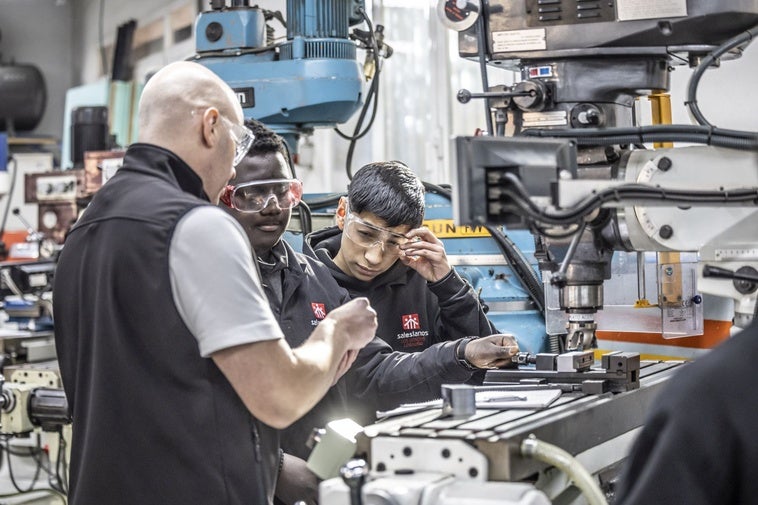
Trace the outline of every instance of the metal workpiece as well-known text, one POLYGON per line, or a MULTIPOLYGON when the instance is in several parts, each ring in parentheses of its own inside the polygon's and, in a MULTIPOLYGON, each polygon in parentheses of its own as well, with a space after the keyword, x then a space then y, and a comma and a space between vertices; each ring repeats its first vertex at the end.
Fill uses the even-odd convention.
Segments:
POLYGON ((576 390, 589 394, 599 394, 607 392, 623 392, 640 388, 641 363, 639 354, 616 351, 602 356, 600 368, 587 367, 588 357, 592 355, 592 351, 566 353, 557 356, 555 370, 549 370, 525 367, 513 369, 487 370, 485 377, 484 384, 490 386, 538 384, 556 387, 574 385, 576 390))
MULTIPOLYGON (((430 409, 423 412, 394 417, 367 427, 358 437, 358 453, 371 454, 372 469, 376 470, 373 450, 381 444, 382 439, 391 439, 392 447, 400 447, 414 455, 414 472, 437 471, 440 457, 427 451, 425 458, 419 458, 414 449, 416 442, 419 448, 443 446, 447 442, 464 441, 485 456, 488 462, 486 480, 518 482, 533 478, 547 468, 547 464, 522 456, 520 448, 523 441, 532 435, 538 439, 554 445, 575 456, 596 447, 628 442, 628 433, 642 425, 649 408, 665 383, 681 366, 683 362, 643 362, 638 369, 640 376, 637 388, 591 395, 579 391, 565 392, 545 409, 477 409, 475 414, 465 419, 440 418, 441 409, 430 409), (432 440, 436 440, 437 446, 427 445, 432 440)), ((611 467, 624 457, 625 450, 602 450, 597 470, 611 467)), ((607 365, 620 369, 635 367, 634 357, 625 352, 607 358, 607 365)), ((488 372, 488 379, 501 378, 498 371, 493 374, 488 372)), ((487 380, 487 384, 503 385, 504 381, 487 380)))

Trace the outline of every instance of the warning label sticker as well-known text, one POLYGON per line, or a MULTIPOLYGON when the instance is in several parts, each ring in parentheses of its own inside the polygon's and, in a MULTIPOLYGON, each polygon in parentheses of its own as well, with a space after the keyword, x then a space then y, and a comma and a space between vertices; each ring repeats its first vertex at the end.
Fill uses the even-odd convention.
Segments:
POLYGON ((617 17, 619 21, 626 21, 648 19, 680 17, 687 16, 687 4, 686 0, 617 0, 617 17))
POLYGON ((493 46, 493 52, 508 52, 529 51, 546 50, 546 34, 545 29, 525 29, 527 30, 504 31, 492 32, 493 46))
POLYGON ((461 238, 484 237, 489 237, 490 235, 488 231, 483 227, 479 226, 474 227, 468 226, 456 226, 452 220, 440 219, 435 220, 426 220, 423 224, 427 227, 439 238, 461 238))

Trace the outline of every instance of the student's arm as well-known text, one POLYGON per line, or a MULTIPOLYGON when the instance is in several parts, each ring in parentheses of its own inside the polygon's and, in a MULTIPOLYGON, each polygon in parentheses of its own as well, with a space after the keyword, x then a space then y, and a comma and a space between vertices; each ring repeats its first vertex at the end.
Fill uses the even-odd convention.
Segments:
POLYGON ((375 409, 385 409, 394 407, 402 403, 420 402, 440 398, 442 384, 469 382, 478 372, 471 367, 480 369, 501 367, 509 365, 512 357, 519 349, 511 335, 493 335, 472 341, 464 339, 436 344, 420 352, 408 353, 395 351, 379 337, 375 338, 360 351, 353 367, 349 370, 344 379, 351 395, 375 405, 375 409), (456 349, 462 342, 466 342, 465 355, 469 364, 462 364, 456 355, 456 349))
POLYGON ((470 379, 474 372, 461 365, 455 357, 455 341, 436 344, 420 352, 410 353, 395 351, 383 340, 377 337, 359 352, 355 363, 342 380, 346 382, 350 396, 362 401, 369 402, 374 410, 392 408, 402 403, 417 402, 439 398, 441 394, 441 385, 447 383, 463 383, 470 379))

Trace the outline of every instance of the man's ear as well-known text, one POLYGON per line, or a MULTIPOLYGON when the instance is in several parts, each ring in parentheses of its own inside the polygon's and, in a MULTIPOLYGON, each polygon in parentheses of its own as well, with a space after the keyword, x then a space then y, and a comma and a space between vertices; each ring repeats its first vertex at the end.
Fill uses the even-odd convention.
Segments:
POLYGON ((202 118, 202 138, 203 142, 206 147, 213 147, 218 141, 220 116, 218 110, 213 107, 210 107, 204 111, 202 118))
POLYGON ((342 230, 344 229, 345 220, 347 211, 347 197, 340 197, 337 210, 336 209, 335 217, 336 223, 339 229, 342 230))

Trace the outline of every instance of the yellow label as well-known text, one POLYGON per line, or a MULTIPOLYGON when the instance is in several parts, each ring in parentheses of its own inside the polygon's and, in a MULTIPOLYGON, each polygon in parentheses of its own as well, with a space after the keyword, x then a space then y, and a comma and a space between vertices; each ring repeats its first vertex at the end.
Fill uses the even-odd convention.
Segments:
POLYGON ((489 232, 482 226, 470 227, 472 226, 456 226, 452 220, 442 219, 425 220, 423 224, 427 227, 439 238, 461 238, 484 237, 490 237, 489 232))

